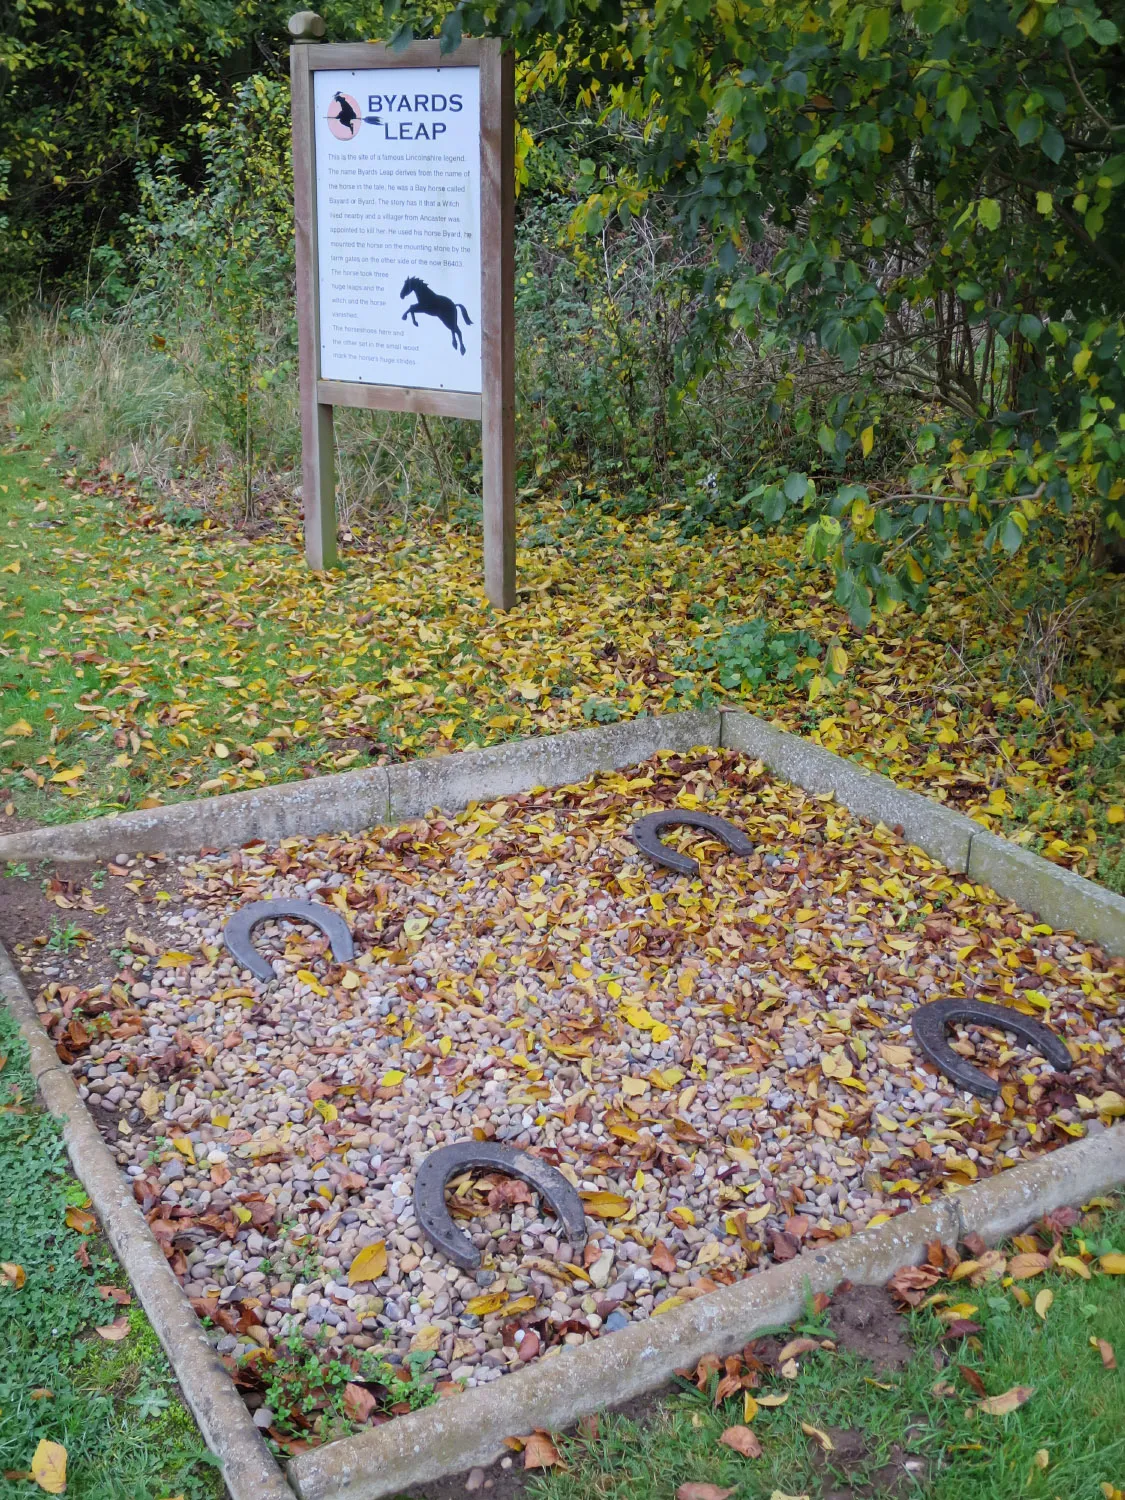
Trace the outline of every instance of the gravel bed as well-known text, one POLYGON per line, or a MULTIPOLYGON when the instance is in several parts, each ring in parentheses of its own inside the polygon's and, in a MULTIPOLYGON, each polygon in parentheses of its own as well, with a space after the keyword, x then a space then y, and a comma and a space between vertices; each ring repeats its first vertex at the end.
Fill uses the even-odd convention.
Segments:
MULTIPOLYGON (((398 1364, 421 1352, 438 1382, 486 1383, 525 1361, 607 1333, 868 1223, 1107 1125, 1113 1091, 1125 1092, 1121 1012, 1125 966, 951 874, 883 827, 873 829, 728 752, 660 756, 631 770, 366 835, 296 839, 178 860, 183 903, 152 912, 102 986, 81 993, 104 1011, 72 1067, 177 1272, 230 1362, 290 1339, 316 1339, 327 1353, 377 1348, 398 1364), (466 1274, 432 1251, 415 1220, 411 1191, 419 1162, 438 1145, 474 1137, 536 1150, 586 1194, 590 1238, 584 1250, 560 1241, 554 1221, 522 1185, 491 1177, 454 1183, 450 1198, 483 1254, 483 1270, 466 1274), (1048 1023, 1068 1041, 1075 1068, 1063 1078, 999 1033, 960 1032, 957 1047, 1003 1080, 996 1107, 954 1090, 915 1050, 908 1025, 912 1007, 951 994, 1009 1004, 1048 1023), (221 944, 221 928, 242 902, 282 896, 328 901, 352 923, 358 958, 337 966, 319 932, 286 923, 256 929, 278 977, 264 986, 236 966, 221 944), (746 830, 759 852, 739 860, 699 833, 678 829, 667 840, 703 861, 696 880, 651 866, 624 836, 637 816, 674 804, 721 813, 746 830)), ((67 989, 55 980, 46 991, 66 1050, 67 989)), ((142 863, 120 857, 110 871, 124 880, 142 863)))

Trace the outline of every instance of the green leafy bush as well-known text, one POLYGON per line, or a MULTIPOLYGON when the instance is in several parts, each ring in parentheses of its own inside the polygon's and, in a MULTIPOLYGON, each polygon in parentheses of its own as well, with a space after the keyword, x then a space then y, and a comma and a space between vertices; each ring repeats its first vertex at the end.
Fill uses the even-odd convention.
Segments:
POLYGON ((804 689, 816 674, 823 649, 807 631, 779 631, 765 618, 756 618, 733 626, 717 639, 702 642, 696 649, 692 666, 705 671, 716 671, 719 683, 728 690, 746 691, 756 689, 773 682, 792 682, 804 689))

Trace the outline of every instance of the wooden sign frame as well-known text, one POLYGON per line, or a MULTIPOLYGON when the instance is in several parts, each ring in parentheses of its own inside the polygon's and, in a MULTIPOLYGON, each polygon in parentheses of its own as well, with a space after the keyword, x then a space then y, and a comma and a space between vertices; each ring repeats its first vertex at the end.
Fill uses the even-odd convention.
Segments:
POLYGON ((414 42, 398 53, 383 45, 300 42, 290 48, 292 92, 298 330, 305 549, 309 567, 332 568, 338 563, 333 411, 338 406, 450 416, 482 422, 484 570, 485 593, 495 608, 510 610, 516 603, 514 436, 514 61, 498 40, 467 39, 453 53, 441 54, 438 40, 414 42), (480 132, 481 394, 321 379, 320 299, 313 74, 318 70, 405 69, 413 68, 479 68, 480 132))

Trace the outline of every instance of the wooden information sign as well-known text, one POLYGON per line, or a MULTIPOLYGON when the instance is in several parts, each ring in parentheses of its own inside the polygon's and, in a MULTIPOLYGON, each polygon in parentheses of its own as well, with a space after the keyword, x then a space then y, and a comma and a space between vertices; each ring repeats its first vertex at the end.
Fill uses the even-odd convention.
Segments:
POLYGON ((515 605, 514 423, 514 98, 512 58, 493 40, 467 40, 443 56, 437 40, 417 42, 396 53, 381 45, 299 42, 291 47, 297 284, 305 540, 309 566, 324 569, 337 563, 333 407, 342 406, 458 417, 482 422, 485 591, 494 606, 507 610, 515 605))

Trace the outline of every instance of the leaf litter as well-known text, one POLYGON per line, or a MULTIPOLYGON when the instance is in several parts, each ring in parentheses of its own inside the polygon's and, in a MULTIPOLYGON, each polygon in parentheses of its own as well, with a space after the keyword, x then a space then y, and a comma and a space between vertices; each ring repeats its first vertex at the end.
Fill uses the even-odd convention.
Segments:
MULTIPOLYGON (((326 1356, 385 1346, 393 1364, 420 1360, 438 1385, 474 1384, 686 1302, 763 1267, 1068 1142, 1096 1122, 1120 1039, 1123 962, 1041 924, 903 843, 731 753, 665 754, 626 770, 361 835, 297 838, 178 860, 182 896, 150 911, 129 965, 82 989, 53 978, 43 991, 53 1029, 159 1240, 232 1370, 261 1369, 291 1336, 320 1338, 326 1356), (449 1185, 449 1206, 483 1252, 483 1270, 467 1276, 429 1250, 414 1219, 411 1193, 418 1164, 435 1146, 471 1137, 529 1148, 560 1169, 584 1193, 591 1239, 581 1254, 524 1194, 505 1195, 495 1174, 467 1174, 449 1185), (1047 1020, 1069 1043, 1075 1067, 1062 1077, 990 1028, 955 1041, 1001 1083, 994 1104, 956 1093, 913 1049, 910 1009, 943 994, 978 995, 1047 1020), (242 902, 281 896, 328 901, 351 922, 359 957, 338 966, 321 935, 285 922, 257 929, 278 977, 266 986, 237 969, 221 945, 221 926, 242 902), (636 816, 667 806, 706 807, 745 828, 758 852, 737 860, 692 829, 668 837, 704 861, 695 881, 648 865, 625 835, 636 816)), ((937 1253, 935 1263, 903 1269, 896 1287, 914 1306, 957 1264, 937 1253)), ((965 1281, 1002 1276, 1004 1257, 981 1246, 965 1281)))
POLYGON ((1113 864, 1125 824, 1112 749, 1125 706, 1119 635, 1085 646, 1057 681, 1040 680, 1026 658, 1022 613, 996 606, 1019 592, 1021 563, 989 590, 963 580, 936 579, 925 614, 878 618, 857 638, 820 570, 801 565, 797 537, 716 532, 693 542, 645 521, 614 521, 591 508, 579 538, 563 542, 571 517, 553 501, 530 506, 522 535, 552 538, 521 549, 519 609, 497 616, 480 597, 478 540, 461 526, 434 521, 427 531, 373 539, 337 573, 313 574, 304 566, 298 530, 251 543, 236 531, 176 529, 124 481, 39 476, 4 497, 13 517, 41 508, 58 523, 49 533, 25 529, 2 545, 28 561, 12 592, 11 711, 0 725, 0 764, 21 811, 48 821, 226 791, 715 701, 742 704, 951 806, 1089 876, 1113 864), (757 616, 785 631, 805 631, 820 644, 810 669, 749 686, 714 663, 733 621, 757 616), (613 584, 592 589, 589 567, 612 547, 613 584))

